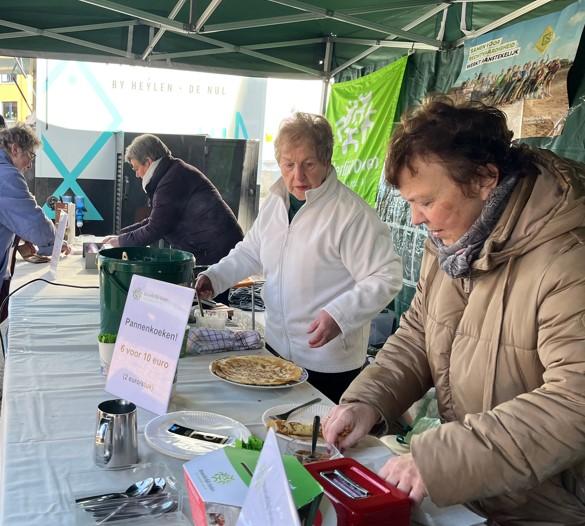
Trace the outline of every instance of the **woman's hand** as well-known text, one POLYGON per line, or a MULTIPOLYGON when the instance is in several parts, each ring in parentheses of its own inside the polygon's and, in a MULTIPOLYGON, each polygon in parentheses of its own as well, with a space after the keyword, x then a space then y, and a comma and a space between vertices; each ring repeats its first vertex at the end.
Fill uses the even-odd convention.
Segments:
POLYGON ((20 244, 19 244, 17 248, 18 252, 22 257, 24 259, 26 259, 36 254, 37 254, 37 249, 32 243, 28 241, 25 241, 20 244))
POLYGON ((313 348, 317 347, 321 347, 341 333, 341 329, 335 321, 325 310, 321 310, 315 319, 310 325, 307 332, 309 334, 313 334, 312 338, 308 341, 309 347, 313 348))
POLYGON ((379 420, 379 416, 376 410, 368 404, 357 402, 347 404, 342 404, 334 407, 326 418, 323 423, 323 435, 326 441, 336 445, 342 451, 347 448, 351 447, 368 434, 368 433, 379 420))
POLYGON ((404 454, 404 455, 393 457, 384 464, 378 474, 388 482, 407 494, 415 504, 419 504, 428 493, 419 471, 411 454, 404 454))
POLYGON ((68 242, 64 241, 61 248, 61 254, 68 255, 70 254, 72 249, 68 242))
POLYGON ((120 247, 119 243, 118 236, 108 236, 103 239, 102 244, 104 245, 108 244, 115 248, 120 247))
POLYGON ((212 285, 210 279, 205 275, 199 274, 196 281, 195 285, 195 289, 198 298, 203 299, 210 299, 214 297, 214 293, 212 285))

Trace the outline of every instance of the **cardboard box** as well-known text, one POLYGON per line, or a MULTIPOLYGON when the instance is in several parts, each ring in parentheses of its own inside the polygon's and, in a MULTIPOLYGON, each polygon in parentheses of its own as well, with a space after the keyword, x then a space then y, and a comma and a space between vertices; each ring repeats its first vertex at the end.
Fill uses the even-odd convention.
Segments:
POLYGON ((102 247, 104 243, 90 242, 84 242, 82 246, 82 255, 85 260, 85 269, 97 269, 97 258, 99 251, 102 247))
MULTIPOLYGON (((193 459, 184 465, 184 474, 189 497, 193 521, 198 526, 234 526, 244 502, 252 476, 259 456, 259 452, 231 447, 226 447, 193 459)), ((303 524, 309 526, 313 524, 323 492, 322 488, 296 458, 284 454, 283 462, 295 504, 303 524)))

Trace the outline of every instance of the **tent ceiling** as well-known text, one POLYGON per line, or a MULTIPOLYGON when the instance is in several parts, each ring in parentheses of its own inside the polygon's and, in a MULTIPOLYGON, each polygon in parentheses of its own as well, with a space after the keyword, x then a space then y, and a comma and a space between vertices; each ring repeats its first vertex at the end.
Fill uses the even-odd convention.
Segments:
POLYGON ((391 59, 408 51, 425 52, 448 49, 460 45, 467 39, 504 25, 562 9, 573 0, 477 0, 473 1, 455 0, 442 2, 423 0, 72 0, 2 0, 0 12, 0 54, 11 56, 59 58, 111 62, 261 76, 327 78, 352 65, 391 59), (453 31, 453 20, 458 21, 453 31))

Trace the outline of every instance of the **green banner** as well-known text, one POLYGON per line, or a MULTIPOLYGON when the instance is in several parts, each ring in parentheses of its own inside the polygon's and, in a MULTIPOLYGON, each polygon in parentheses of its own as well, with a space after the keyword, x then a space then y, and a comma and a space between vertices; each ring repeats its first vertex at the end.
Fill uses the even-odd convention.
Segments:
POLYGON ((335 142, 332 161, 340 180, 358 194, 372 206, 375 206, 377 192, 401 87, 408 56, 406 56, 377 71, 356 80, 334 84, 331 89, 326 115, 333 128, 335 142))

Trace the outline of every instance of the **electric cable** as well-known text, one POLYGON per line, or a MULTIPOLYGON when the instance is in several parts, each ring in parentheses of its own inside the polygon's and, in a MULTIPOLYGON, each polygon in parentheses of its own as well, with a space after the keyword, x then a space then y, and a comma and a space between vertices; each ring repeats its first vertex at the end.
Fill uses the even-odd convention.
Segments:
MULTIPOLYGON (((58 286, 74 288, 85 289, 99 289, 99 286, 84 286, 76 285, 54 282, 47 280, 43 278, 36 278, 21 285, 11 292, 4 299, 0 305, 0 312, 1 312, 9 298, 14 294, 23 288, 35 282, 41 281, 51 285, 58 286)), ((0 342, 2 351, 2 355, 5 359, 6 354, 5 353, 4 339, 0 330, 0 342)))

